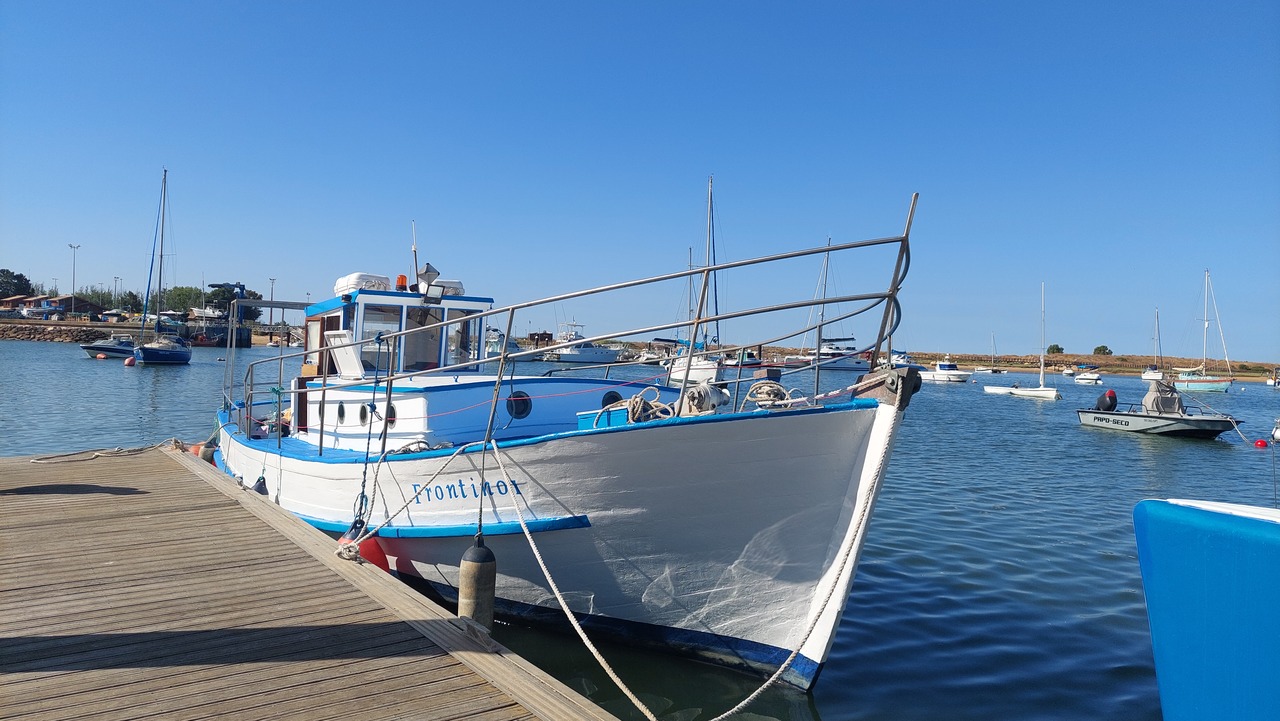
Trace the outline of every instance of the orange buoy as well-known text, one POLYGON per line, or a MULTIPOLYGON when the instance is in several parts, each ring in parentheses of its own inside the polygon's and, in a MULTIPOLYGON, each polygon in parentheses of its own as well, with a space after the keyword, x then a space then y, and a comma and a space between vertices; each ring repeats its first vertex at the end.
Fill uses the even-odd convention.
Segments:
POLYGON ((124 364, 127 367, 132 367, 135 365, 136 361, 135 357, 130 356, 125 359, 124 364))
POLYGON ((103 360, 107 358, 107 355, 103 353, 99 353, 94 357, 99 360, 103 360))
POLYGON ((201 443, 188 444, 188 448, 193 455, 199 457, 204 445, 201 441, 201 443))

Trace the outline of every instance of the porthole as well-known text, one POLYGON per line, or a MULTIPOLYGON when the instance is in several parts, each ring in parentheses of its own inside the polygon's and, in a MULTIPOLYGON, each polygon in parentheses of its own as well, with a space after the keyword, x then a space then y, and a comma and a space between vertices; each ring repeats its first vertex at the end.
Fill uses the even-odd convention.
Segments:
POLYGON ((386 421, 387 427, 394 427, 397 419, 395 404, 388 404, 386 416, 386 421))
POLYGON ((512 418, 517 420, 526 418, 531 413, 532 407, 532 401, 528 394, 521 391, 515 391, 506 399, 507 412, 512 418))
POLYGON ((369 417, 369 408, 367 404, 361 404, 360 408, 359 417, 359 421, 362 426, 367 425, 369 417))
POLYGON ((601 404, 602 409, 608 407, 622 400, 621 394, 612 390, 604 394, 601 404))
POLYGON ((337 423, 340 425, 345 422, 345 407, 343 402, 339 402, 337 406, 337 423))

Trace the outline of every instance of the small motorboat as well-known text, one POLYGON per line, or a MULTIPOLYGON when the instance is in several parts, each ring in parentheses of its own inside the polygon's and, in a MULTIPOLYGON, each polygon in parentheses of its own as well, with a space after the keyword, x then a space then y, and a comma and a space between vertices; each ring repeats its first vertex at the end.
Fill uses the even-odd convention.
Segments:
POLYGON ((1079 423, 1084 426, 1149 434, 1211 439, 1236 427, 1239 422, 1231 416, 1212 412, 1195 404, 1188 406, 1184 404, 1182 396, 1172 384, 1162 381, 1150 381, 1148 391, 1140 404, 1130 404, 1124 409, 1116 408, 1114 391, 1108 391, 1093 408, 1077 410, 1079 423))
POLYGON ((88 343, 79 344, 80 348, 85 351, 89 358, 97 358, 101 356, 108 358, 119 358, 132 357, 134 353, 135 343, 132 335, 127 333, 112 333, 109 338, 88 343))
POLYGON ((920 371, 921 380, 935 382, 958 382, 962 383, 968 381, 972 373, 960 370, 956 364, 950 360, 950 356, 946 355, 943 359, 935 363, 935 369, 931 371, 920 371))

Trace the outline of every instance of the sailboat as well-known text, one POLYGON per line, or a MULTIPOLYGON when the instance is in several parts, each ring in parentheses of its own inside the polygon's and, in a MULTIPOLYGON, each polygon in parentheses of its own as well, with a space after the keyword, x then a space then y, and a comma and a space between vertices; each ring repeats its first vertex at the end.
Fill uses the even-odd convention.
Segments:
POLYGON ((1147 366, 1143 371, 1141 375, 1142 380, 1152 381, 1153 380, 1161 381, 1165 379, 1165 374, 1161 368, 1162 364, 1162 352, 1160 342, 1160 333, 1158 308, 1155 309, 1155 327, 1153 363, 1147 366))
MULTIPOLYGON (((162 324, 163 273, 164 243, 167 209, 167 169, 163 169, 159 221, 155 241, 153 245, 152 266, 155 270, 156 284, 159 289, 156 295, 156 319, 154 335, 149 342, 140 343, 133 350, 134 359, 140 364, 163 365, 180 365, 190 363, 192 352, 189 342, 174 333, 164 331, 162 324)), ((151 296, 151 276, 149 268, 147 293, 144 302, 140 340, 146 340, 147 326, 149 317, 146 306, 151 296)))
POLYGON ((1202 343, 1202 363, 1198 366, 1190 368, 1173 368, 1180 373, 1174 382, 1174 386, 1179 390, 1194 392, 1227 392, 1234 380, 1226 353, 1225 342, 1210 279, 1209 272, 1206 268, 1204 276, 1204 309, 1202 343), (1213 297, 1214 321, 1218 323, 1223 349, 1223 354, 1227 369, 1227 377, 1211 375, 1207 372, 1207 342, 1209 322, 1208 313, 1209 301, 1213 297))
POLYGON ((973 373, 977 374, 982 373, 997 374, 1007 372, 996 367, 996 346, 993 332, 991 336, 992 347, 991 362, 989 366, 976 366, 973 373))
MULTIPOLYGON (((705 325, 702 329, 703 341, 697 341, 700 320, 704 313, 710 288, 715 288, 716 295, 711 299, 714 305, 713 315, 718 315, 718 288, 712 275, 703 274, 700 296, 695 312, 693 296, 693 275, 689 275, 690 327, 690 341, 679 339, 673 341, 678 347, 676 356, 664 362, 668 372, 667 383, 672 385, 708 383, 718 381, 721 368, 721 357, 708 355, 704 352, 707 348, 707 336, 705 325)), ((715 266, 714 237, 713 178, 709 178, 707 200, 707 267, 715 266)), ((719 341, 719 330, 714 334, 715 342, 719 341)))
POLYGON ((1045 287, 1042 281, 1042 315, 1041 320, 1042 342, 1039 362, 1039 386, 1035 388, 1024 388, 1015 384, 1011 386, 984 386, 984 393, 1050 400, 1056 400, 1062 397, 1056 388, 1045 385, 1045 287))

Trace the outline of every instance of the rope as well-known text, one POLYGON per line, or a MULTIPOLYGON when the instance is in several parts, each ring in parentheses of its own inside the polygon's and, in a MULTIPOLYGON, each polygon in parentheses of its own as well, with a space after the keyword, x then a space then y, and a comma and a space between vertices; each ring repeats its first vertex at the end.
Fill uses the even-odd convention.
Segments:
MULTIPOLYGON (((620 678, 588 637, 568 605, 552 576, 527 524, 519 504, 513 496, 512 505, 516 513, 521 527, 533 554, 562 610, 577 634, 608 676, 649 721, 657 721, 657 717, 629 688, 620 678)), ((492 447, 494 457, 504 476, 510 478, 495 443, 492 447)))
POLYGON ((674 416, 675 412, 674 408, 668 404, 660 401, 661 393, 659 389, 650 385, 628 399, 620 400, 602 408, 593 419, 592 428, 597 428, 601 418, 610 411, 625 407, 628 412, 628 423, 640 423, 655 420, 667 419, 674 416), (652 390, 655 398, 651 401, 644 397, 645 393, 652 390))
MULTIPOLYGON (((347 560, 355 560, 358 556, 358 547, 360 543, 376 535, 384 527, 391 523, 411 505, 415 502, 422 493, 430 488, 432 484, 457 457, 468 448, 480 444, 472 443, 458 447, 419 489, 416 493, 409 497, 401 507, 391 514, 381 523, 371 528, 366 528, 365 532, 352 541, 340 545, 335 554, 347 560)), ((375 464, 374 483, 374 492, 376 496, 378 470, 384 461, 387 455, 391 455, 399 451, 388 451, 380 456, 375 464)))
POLYGON ((177 449, 183 451, 187 450, 185 444, 176 438, 171 438, 155 444, 127 449, 120 447, 112 449, 86 450, 33 458, 29 461, 33 463, 42 463, 82 462, 107 457, 121 457, 139 454, 154 449, 163 447, 168 444, 177 449), (86 457, 76 458, 90 452, 92 455, 86 457))
MULTIPOLYGON (((577 634, 609 677, 650 721, 657 721, 653 714, 622 681, 588 637, 568 605, 553 578, 527 524, 519 504, 513 495, 512 505, 531 550, 561 608, 577 634)), ((835 594, 839 579, 843 574, 858 544, 850 542, 841 555, 835 576, 817 611, 813 616, 799 642, 779 668, 756 690, 732 708, 711 720, 722 721, 740 712, 776 683, 792 665, 802 649, 809 640, 835 594)), ((870 500, 875 497, 884 474, 887 454, 881 454, 873 481, 855 524, 854 539, 864 535, 871 504, 870 500)), ((493 455, 505 477, 510 478, 495 443, 492 447, 493 455)))

